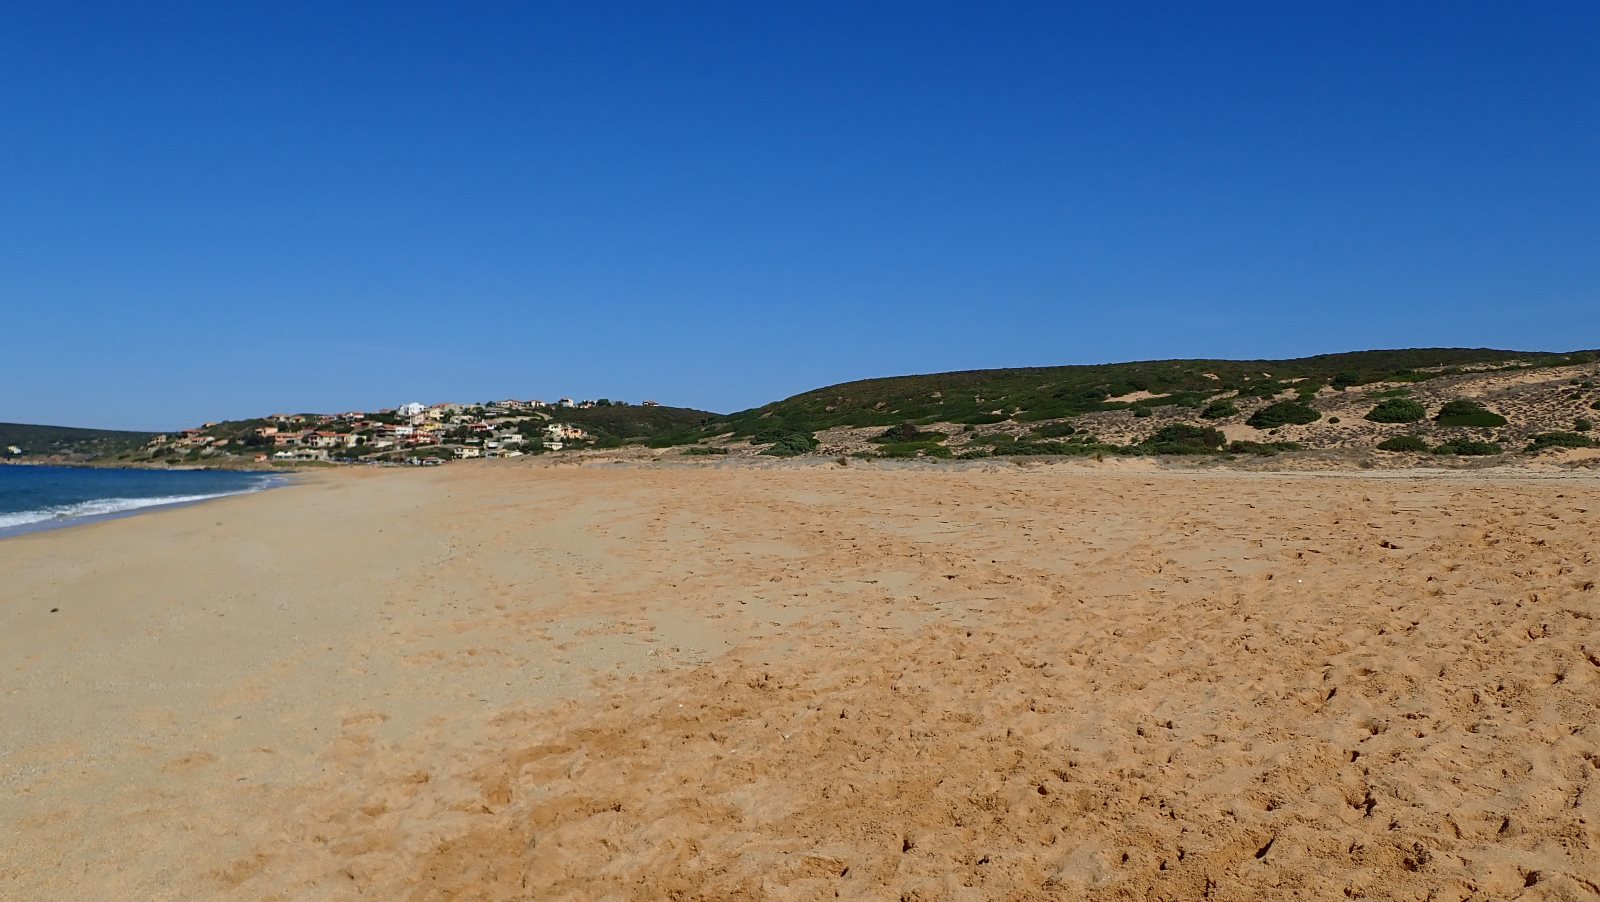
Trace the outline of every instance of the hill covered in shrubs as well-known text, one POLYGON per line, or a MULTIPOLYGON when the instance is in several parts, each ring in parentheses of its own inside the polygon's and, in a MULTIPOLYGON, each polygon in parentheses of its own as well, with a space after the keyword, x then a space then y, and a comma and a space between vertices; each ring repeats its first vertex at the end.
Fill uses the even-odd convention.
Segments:
POLYGON ((1600 352, 1559 354, 1480 349, 1416 349, 1344 353, 1285 360, 1175 360, 1042 368, 982 370, 864 380, 818 389, 726 418, 739 434, 753 433, 772 420, 815 431, 837 427, 887 426, 906 421, 983 425, 1008 420, 1032 422, 1106 411, 1178 406, 1204 408, 1211 398, 1272 398, 1288 390, 1303 396, 1325 386, 1344 389, 1377 383, 1419 383, 1488 367, 1528 368, 1569 365, 1600 359, 1600 352))
POLYGON ((1167 360, 1100 365, 971 371, 865 380, 823 388, 711 421, 700 430, 703 438, 725 446, 748 445, 777 454, 795 453, 807 443, 795 436, 815 436, 817 453, 852 453, 860 456, 961 458, 1047 454, 1271 454, 1300 449, 1352 449, 1398 453, 1476 456, 1551 448, 1590 447, 1566 436, 1582 436, 1583 416, 1600 408, 1600 352, 1534 353, 1486 349, 1412 349, 1335 354, 1287 360, 1167 360))
POLYGON ((51 458, 69 461, 85 460, 110 456, 141 447, 153 437, 155 433, 7 423, 0 423, 0 458, 25 455, 30 458, 51 458), (21 455, 8 454, 10 448, 17 448, 21 455))

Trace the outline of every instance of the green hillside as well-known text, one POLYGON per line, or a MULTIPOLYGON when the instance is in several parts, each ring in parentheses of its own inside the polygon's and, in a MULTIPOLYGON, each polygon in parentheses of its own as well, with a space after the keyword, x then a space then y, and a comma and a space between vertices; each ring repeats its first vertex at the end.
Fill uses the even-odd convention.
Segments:
POLYGON ((1038 368, 979 370, 862 380, 819 389, 727 417, 721 427, 742 436, 788 430, 808 432, 842 426, 861 427, 944 422, 979 425, 1004 421, 1031 422, 1064 418, 1100 411, 1167 407, 1194 408, 1197 418, 1210 398, 1237 390, 1239 398, 1266 398, 1293 388, 1309 396, 1322 386, 1346 388, 1380 382, 1421 382, 1483 368, 1531 368, 1572 365, 1600 359, 1600 352, 1588 351, 1563 354, 1482 349, 1411 349, 1341 353, 1286 360, 1175 360, 1038 368), (1140 392, 1158 396, 1142 399, 1140 392))
POLYGON ((61 456, 76 459, 85 459, 112 455, 142 446, 153 437, 154 433, 89 429, 40 425, 0 423, 0 455, 9 456, 5 452, 8 447, 21 448, 24 457, 61 456))
POLYGON ((719 420, 718 415, 701 410, 662 406, 619 405, 584 408, 566 408, 549 412, 553 419, 584 428, 602 439, 622 440, 653 439, 664 436, 684 434, 719 420))

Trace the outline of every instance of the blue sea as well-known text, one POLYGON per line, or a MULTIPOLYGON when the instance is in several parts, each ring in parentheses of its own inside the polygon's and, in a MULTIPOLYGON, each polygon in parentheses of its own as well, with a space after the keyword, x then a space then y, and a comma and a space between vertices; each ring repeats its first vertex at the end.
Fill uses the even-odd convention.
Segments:
POLYGON ((80 468, 33 466, 0 466, 0 536, 154 508, 258 491, 282 483, 282 477, 273 474, 224 471, 80 468))

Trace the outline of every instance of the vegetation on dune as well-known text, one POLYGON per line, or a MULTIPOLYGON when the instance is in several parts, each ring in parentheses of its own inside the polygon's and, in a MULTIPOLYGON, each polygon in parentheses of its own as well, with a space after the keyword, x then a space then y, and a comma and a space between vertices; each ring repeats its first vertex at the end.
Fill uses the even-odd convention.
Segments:
POLYGON ((1042 439, 1050 439, 1061 438, 1073 435, 1078 431, 1071 422, 1057 421, 1035 427, 1030 430, 1030 435, 1042 439))
POLYGON ((1426 415, 1426 410, 1420 402, 1407 398, 1392 398, 1380 401, 1365 417, 1368 421, 1382 423, 1411 423, 1421 421, 1426 415))
POLYGON ((813 433, 804 431, 786 431, 775 435, 754 437, 752 440, 758 443, 771 442, 771 446, 762 452, 766 455, 783 457, 804 455, 815 450, 820 446, 818 441, 813 433))
POLYGON ((1004 422, 1010 419, 1010 415, 1005 413, 980 413, 965 416, 958 420, 951 420, 968 425, 989 425, 1004 422))
POLYGON ((1240 411, 1232 399, 1220 399, 1210 403, 1201 411, 1201 417, 1205 419, 1220 419, 1236 415, 1240 411))
POLYGON ((1247 424, 1259 430, 1272 429, 1291 424, 1304 425, 1315 422, 1321 418, 1321 413, 1298 401, 1280 401, 1257 410, 1247 421, 1247 424))
POLYGON ((1118 446, 1088 442, 1054 441, 1022 441, 1009 444, 995 446, 991 453, 996 456, 1069 456, 1078 457, 1112 453, 1129 453, 1127 449, 1118 446))
POLYGON ((1068 418, 1095 411, 1152 409, 1176 406, 1204 408, 1219 396, 1237 392, 1240 397, 1269 398, 1292 389, 1304 400, 1336 379, 1345 387, 1382 382, 1420 382, 1463 371, 1460 367, 1565 365, 1588 360, 1588 356, 1463 349, 1421 349, 1337 354, 1278 361, 1171 360, 1101 365, 970 371, 864 380, 822 388, 727 417, 726 426, 743 437, 777 424, 813 432, 836 427, 886 427, 908 421, 924 424, 939 422, 980 425, 1004 421, 1033 422, 1068 418), (1159 396, 1134 401, 1112 400, 1144 392, 1159 396))
POLYGON ((1303 450, 1303 446, 1294 442, 1272 442, 1266 443, 1250 441, 1233 441, 1226 446, 1226 452, 1232 454, 1250 454, 1260 456, 1270 456, 1282 452, 1303 450))
POLYGON ((1445 403, 1434 419, 1442 427, 1496 428, 1508 424, 1506 418, 1489 410, 1478 402, 1467 400, 1456 400, 1445 403))
POLYGON ((1502 446, 1493 442, 1477 441, 1458 441, 1443 444, 1433 449, 1433 453, 1437 455, 1480 456, 1490 456, 1502 454, 1503 450, 1502 446))
POLYGON ((878 456, 886 458, 910 458, 922 456, 941 458, 951 457, 953 453, 950 449, 939 444, 935 441, 908 441, 884 444, 879 450, 878 456))
POLYGON ((1575 432, 1558 432, 1539 433, 1532 438, 1527 450, 1534 452, 1554 447, 1559 448, 1589 448, 1600 447, 1600 442, 1588 436, 1575 432))
POLYGON ((948 436, 944 433, 936 430, 921 429, 915 423, 907 422, 892 427, 872 440, 876 442, 886 444, 913 443, 935 443, 945 441, 948 436))
POLYGON ((1095 436, 1082 433, 1077 433, 1064 439, 1040 439, 1032 435, 1020 437, 1003 434, 976 437, 958 456, 964 459, 995 456, 1083 456, 1112 453, 1137 453, 1137 449, 1130 449, 1099 442, 1095 436))
POLYGON ((1410 434, 1391 437, 1381 442, 1377 446, 1378 450, 1397 452, 1427 453, 1430 449, 1425 440, 1419 436, 1410 434))
POLYGON ((1142 447, 1147 453, 1164 454, 1201 454, 1214 453, 1221 449, 1226 440, 1224 434, 1218 429, 1182 424, 1165 426, 1143 442, 1142 447))

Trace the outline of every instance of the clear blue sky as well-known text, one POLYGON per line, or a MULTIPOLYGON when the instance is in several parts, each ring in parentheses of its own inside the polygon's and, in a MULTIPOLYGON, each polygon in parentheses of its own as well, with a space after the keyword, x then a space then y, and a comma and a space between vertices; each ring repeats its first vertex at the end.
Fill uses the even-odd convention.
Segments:
POLYGON ((1274 357, 1366 348, 1447 345, 1563 350, 1600 346, 1600 3, 872 3, 206 3, 6 4, 0 29, 0 420, 157 429, 288 409, 343 409, 432 400, 581 395, 735 410, 850 378, 954 369, 1168 357, 1274 357))

